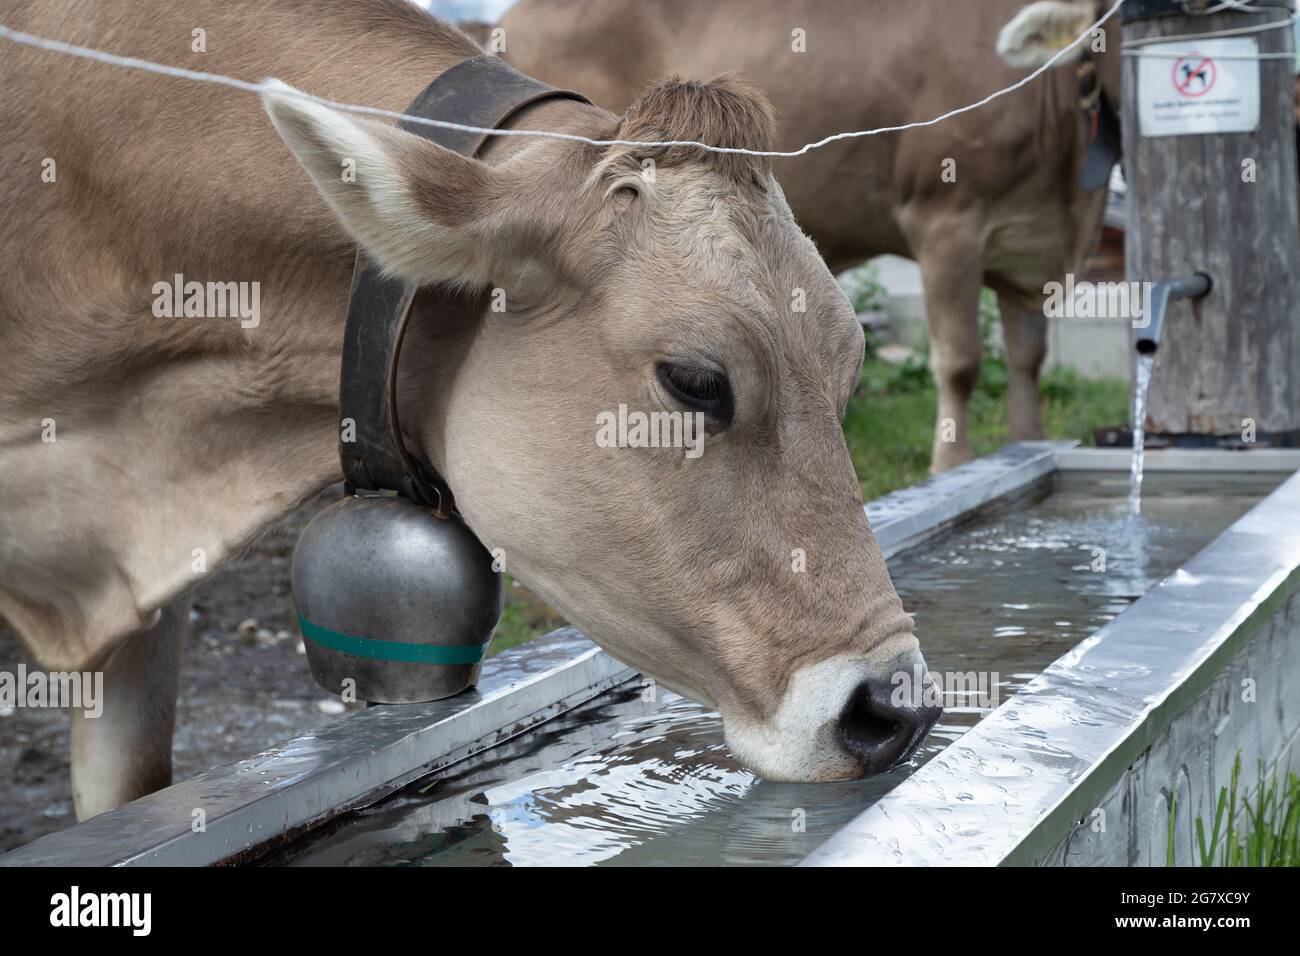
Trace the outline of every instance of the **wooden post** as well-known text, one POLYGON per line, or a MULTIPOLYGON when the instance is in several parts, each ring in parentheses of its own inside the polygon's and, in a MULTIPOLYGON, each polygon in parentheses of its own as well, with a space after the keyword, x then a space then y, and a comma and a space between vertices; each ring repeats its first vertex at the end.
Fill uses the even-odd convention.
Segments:
MULTIPOLYGON (((1253 421, 1259 443, 1300 444, 1300 225, 1297 202, 1297 146, 1293 103, 1294 59, 1259 59, 1260 119, 1257 131, 1164 136, 1142 135, 1141 96, 1154 96, 1159 84, 1139 90, 1142 56, 1124 56, 1122 123, 1129 208, 1126 242, 1126 272, 1129 282, 1148 282, 1202 272, 1212 277, 1213 289, 1205 299, 1172 303, 1166 316, 1153 375, 1147 420, 1148 434, 1164 435, 1183 443, 1209 442, 1210 436, 1241 440, 1253 421)), ((1174 42, 1181 36, 1250 27, 1286 20, 1286 11, 1189 15, 1177 0, 1131 0, 1125 6, 1124 43, 1157 38, 1174 42)), ((1215 80, 1229 76, 1199 62, 1186 71, 1176 59, 1149 58, 1168 67, 1162 117, 1187 105, 1179 97, 1213 99, 1215 80), (1178 87, 1180 71, 1189 85, 1178 87)), ((1291 27, 1249 34, 1262 54, 1295 53, 1291 27)), ((1267 6, 1294 8, 1295 0, 1267 0, 1267 6)), ((1171 49, 1195 51, 1202 41, 1191 40, 1171 49)))

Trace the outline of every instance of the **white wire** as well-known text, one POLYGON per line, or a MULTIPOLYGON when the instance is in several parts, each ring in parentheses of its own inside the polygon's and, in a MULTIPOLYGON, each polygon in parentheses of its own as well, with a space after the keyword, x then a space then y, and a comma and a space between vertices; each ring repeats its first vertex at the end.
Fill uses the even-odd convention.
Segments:
POLYGON ((1217 6, 1211 7, 1205 10, 1203 15, 1209 15, 1227 10, 1231 10, 1239 12, 1265 12, 1254 8, 1250 0, 1223 0, 1217 6))
POLYGON ((798 157, 834 142, 932 126, 959 115, 976 110, 1027 85, 1045 73, 1097 30, 1122 7, 1124 0, 1117 0, 1110 10, 1068 46, 1064 47, 1038 69, 1010 86, 995 92, 974 103, 948 112, 929 120, 876 129, 836 133, 792 151, 753 150, 736 147, 722 147, 691 140, 660 141, 598 140, 575 134, 532 130, 495 129, 426 118, 378 108, 343 103, 289 88, 269 86, 269 81, 254 83, 218 74, 169 66, 133 57, 128 57, 30 34, 0 24, 0 38, 45 50, 130 69, 136 69, 155 74, 224 86, 257 94, 274 90, 281 95, 291 96, 342 111, 479 134, 531 137, 577 142, 598 147, 619 146, 642 147, 694 147, 713 153, 778 158, 798 157))
MULTIPOLYGON (((1124 56, 1165 59, 1182 59, 1203 54, 1194 51, 1184 52, 1147 51, 1143 48, 1151 45, 1230 37, 1261 33, 1279 29, 1290 29, 1297 18, 1293 15, 1277 22, 1171 37, 1152 37, 1124 42, 1122 52, 1124 56)), ((1281 59, 1294 60, 1296 53, 1276 53, 1240 54, 1216 54, 1215 59, 1226 60, 1252 61, 1281 59)), ((1228 9, 1243 13, 1263 13, 1287 9, 1279 7, 1265 9, 1246 5, 1247 0, 1225 0, 1220 6, 1206 10, 1207 14, 1228 9)))
MULTIPOLYGON (((1296 53, 1263 53, 1259 54, 1215 54, 1212 59, 1230 61, 1296 60, 1296 53)), ((1124 50, 1122 55, 1143 58, 1166 59, 1182 59, 1205 55, 1198 51, 1177 52, 1175 51, 1167 52, 1140 50, 1124 50)))
POLYGON ((1219 38, 1258 33, 1279 29, 1288 29, 1292 26, 1293 17, 1286 20, 1265 24, 1259 24, 1236 28, 1228 28, 1215 31, 1193 34, 1181 34, 1175 37, 1151 37, 1123 42, 1123 47, 1128 48, 1138 47, 1155 43, 1176 41, 1219 38))
POLYGON ((1269 5, 1261 7, 1254 4, 1252 0, 1224 0, 1217 6, 1209 8, 1201 15, 1207 15, 1229 10, 1244 13, 1265 13, 1279 11, 1291 12, 1289 8, 1276 5, 1269 5))

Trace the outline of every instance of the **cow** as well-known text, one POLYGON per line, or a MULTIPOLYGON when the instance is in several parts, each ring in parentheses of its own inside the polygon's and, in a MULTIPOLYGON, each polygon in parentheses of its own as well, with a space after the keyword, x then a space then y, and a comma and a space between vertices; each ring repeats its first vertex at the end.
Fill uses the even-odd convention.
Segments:
MULTIPOLYGON (((843 270, 880 254, 912 257, 921 268, 938 402, 931 470, 943 471, 972 458, 966 406, 979 377, 982 345, 977 309, 982 285, 998 293, 1007 360, 1010 439, 1044 438, 1037 378, 1046 352, 1045 287, 1081 271, 1101 232, 1107 192, 1104 172, 1092 189, 1080 183, 1086 139, 1093 137, 1092 111, 1080 109, 1080 88, 1097 89, 1073 67, 1086 50, 1082 46, 1037 82, 985 107, 926 128, 837 142, 798 158, 778 160, 776 171, 795 215, 833 271, 843 270)), ((618 111, 634 100, 644 85, 669 73, 692 77, 737 70, 769 95, 779 115, 781 149, 792 150, 836 132, 901 125, 938 116, 1019 81, 1027 64, 1041 61, 1084 33, 1112 5, 1101 0, 1042 0, 1025 7, 1024 0, 720 0, 704 4, 688 0, 521 0, 501 21, 504 59, 548 82, 579 86, 602 105, 618 111)), ((1101 98, 1119 107, 1118 27, 1105 27, 1114 55, 1087 57, 1101 68, 1101 98)))
MULTIPOLYGON (((527 585, 612 654, 672 689, 718 709, 733 753, 771 780, 826 781, 885 771, 909 756, 939 715, 930 686, 903 688, 903 679, 926 674, 917 641, 867 521, 840 423, 864 362, 864 337, 849 302, 795 220, 766 160, 687 147, 610 146, 535 137, 497 137, 471 159, 380 121, 302 99, 295 88, 370 107, 400 111, 442 71, 482 52, 467 37, 404 0, 228 0, 220 5, 20 0, 6 4, 5 24, 30 34, 263 83, 261 101, 227 88, 111 67, 10 44, 1 58, 0 263, 0 614, 46 669, 103 671, 105 703, 99 720, 73 713, 72 779, 76 812, 83 819, 167 784, 187 590, 296 506, 340 479, 338 389, 344 314, 357 246, 392 276, 462 290, 462 305, 434 310, 421 296, 404 344, 396 388, 409 450, 448 481, 467 526, 527 585), (699 416, 704 450, 601 446, 599 423, 621 407, 699 416), (199 283, 259 283, 257 320, 170 313, 158 303, 177 275, 199 283)), ((771 106, 751 84, 725 75, 706 82, 660 82, 619 114, 576 100, 540 101, 510 120, 518 128, 641 142, 687 139, 762 152, 776 137, 771 106)))
POLYGON ((456 28, 474 41, 484 50, 488 50, 491 39, 491 32, 494 28, 492 24, 485 21, 475 20, 462 20, 455 23, 456 28))

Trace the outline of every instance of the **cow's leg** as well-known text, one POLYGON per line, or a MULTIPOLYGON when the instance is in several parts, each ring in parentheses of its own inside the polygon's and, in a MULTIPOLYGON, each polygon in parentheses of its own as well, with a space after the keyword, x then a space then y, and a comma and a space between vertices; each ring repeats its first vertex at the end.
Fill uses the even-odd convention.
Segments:
POLYGON ((946 229, 931 229, 915 251, 921 269, 931 352, 931 366, 938 389, 937 419, 930 471, 938 473, 968 461, 973 457, 968 424, 968 403, 979 377, 982 348, 979 320, 979 300, 983 278, 983 250, 975 229, 952 227, 946 229))
POLYGON ((103 666, 103 712, 97 717, 88 717, 81 711, 72 711, 71 770, 74 804, 79 820, 114 808, 170 784, 172 769, 172 740, 178 687, 181 646, 188 620, 189 600, 184 598, 162 608, 154 626, 131 635, 115 649, 103 666))
POLYGON ((1022 308, 1003 296, 998 296, 1007 362, 1009 436, 1012 441, 1043 439, 1045 435, 1041 413, 1039 389, 1039 374, 1047 349, 1047 320, 1042 314, 1022 308))

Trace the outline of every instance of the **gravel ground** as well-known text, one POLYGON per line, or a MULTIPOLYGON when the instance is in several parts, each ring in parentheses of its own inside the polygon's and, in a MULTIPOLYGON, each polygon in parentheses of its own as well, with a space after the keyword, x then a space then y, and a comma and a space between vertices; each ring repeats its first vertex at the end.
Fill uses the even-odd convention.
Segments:
MULTIPOLYGON (((344 704, 319 689, 310 676, 290 598, 289 561, 297 534, 318 508, 338 498, 337 490, 326 493, 263 536, 245 556, 230 563, 196 589, 184 654, 174 749, 174 779, 181 780, 216 765, 236 760, 312 729, 344 712, 344 704)), ((68 757, 69 718, 63 710, 19 708, 0 713, 0 852, 75 822, 71 798, 68 757)), ((12 635, 0 627, 0 670, 14 671, 20 661, 35 666, 12 635)))
MULTIPOLYGON (((340 498, 341 486, 334 486, 263 535, 243 557, 232 561, 195 589, 183 659, 174 748, 174 780, 181 781, 212 767, 241 759, 277 743, 305 733, 359 705, 348 705, 319 689, 310 675, 290 595, 290 560, 299 532, 317 511, 340 498)), ((69 719, 63 709, 0 709, 0 853, 76 822, 71 797, 68 751, 69 719)), ((505 612, 490 651, 495 653, 565 624, 556 612, 517 582, 507 581, 505 612)), ((13 635, 0 624, 0 670, 14 673, 19 662, 35 667, 13 635)))

